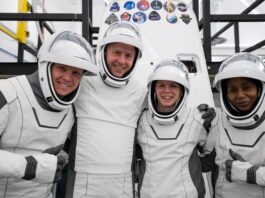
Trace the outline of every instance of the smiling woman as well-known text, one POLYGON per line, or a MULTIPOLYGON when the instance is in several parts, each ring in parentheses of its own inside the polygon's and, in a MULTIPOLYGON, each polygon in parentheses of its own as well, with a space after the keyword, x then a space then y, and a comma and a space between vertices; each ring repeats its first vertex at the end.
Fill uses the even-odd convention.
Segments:
POLYGON ((155 85, 155 93, 157 97, 157 107, 158 111, 165 113, 168 113, 173 112, 174 109, 177 104, 177 102, 180 98, 183 93, 183 86, 173 81, 158 80, 155 85))
POLYGON ((250 78, 246 78, 238 77, 238 78, 227 79, 227 97, 229 101, 237 110, 242 112, 244 113, 248 113, 254 108, 259 97, 258 93, 260 93, 261 88, 261 84, 260 82, 250 78))
POLYGON ((205 197, 205 188, 202 173, 201 164, 196 145, 203 145, 206 139, 207 132, 204 128, 202 114, 199 109, 187 107, 187 101, 189 97, 190 85, 187 68, 182 62, 172 59, 167 59, 162 61, 158 64, 148 80, 148 101, 149 109, 143 111, 139 120, 137 131, 137 140, 142 151, 143 156, 140 160, 136 160, 137 167, 140 167, 137 172, 139 180, 138 191, 138 197, 146 198, 177 197, 196 197, 200 198, 205 197), (182 177, 183 173, 186 177, 182 177))
POLYGON ((265 109, 263 97, 264 97, 264 87, 263 83, 265 79, 264 74, 264 64, 260 58, 250 53, 237 53, 227 59, 222 63, 216 76, 214 82, 215 87, 220 91, 220 100, 222 109, 225 111, 229 118, 229 122, 234 126, 239 127, 253 127, 263 119, 263 114, 265 109))
POLYGON ((265 65, 259 57, 250 53, 237 53, 222 62, 214 81, 216 88, 220 91, 221 111, 217 114, 216 119, 212 124, 212 127, 208 135, 205 147, 205 152, 211 152, 214 148, 216 151, 216 157, 215 162, 219 170, 216 177, 215 193, 216 197, 232 197, 236 198, 247 197, 264 197, 265 182, 264 173, 265 169, 264 164, 265 155, 264 150, 265 107, 264 103, 265 89, 264 91, 265 79, 265 65))

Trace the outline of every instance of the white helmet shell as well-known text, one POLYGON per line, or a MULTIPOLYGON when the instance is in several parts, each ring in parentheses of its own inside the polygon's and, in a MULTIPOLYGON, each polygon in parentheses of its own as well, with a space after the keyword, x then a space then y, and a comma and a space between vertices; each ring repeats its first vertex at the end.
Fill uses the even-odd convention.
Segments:
POLYGON ((134 70, 136 63, 137 65, 137 61, 141 58, 143 49, 142 43, 142 39, 140 34, 140 30, 136 26, 131 23, 122 21, 118 21, 118 22, 113 23, 109 26, 104 35, 99 45, 99 51, 98 62, 100 66, 100 74, 102 77, 105 83, 111 86, 116 87, 122 87, 126 85, 129 81, 129 80, 135 69, 134 70), (110 72, 107 65, 105 58, 105 52, 106 46, 111 43, 122 43, 127 44, 133 46, 138 49, 138 53, 136 58, 135 59, 133 64, 134 64, 129 72, 124 77, 120 78, 113 76, 110 72))
POLYGON ((54 88, 52 84, 51 73, 51 67, 52 63, 56 63, 66 65, 83 69, 85 71, 84 75, 97 75, 99 71, 97 66, 96 66, 92 48, 88 42, 81 36, 75 33, 68 31, 61 32, 55 33, 45 40, 38 53, 38 68, 39 80, 41 87, 43 93, 46 100, 50 107, 57 110, 62 110, 70 107, 75 100, 79 92, 80 86, 78 88, 67 101, 60 99, 55 92, 54 88))
POLYGON ((230 123, 237 128, 248 129, 256 127, 264 118, 265 107, 264 100, 264 95, 265 69, 265 65, 259 57, 249 53, 243 52, 234 55, 225 60, 220 66, 219 70, 215 77, 214 82, 214 86, 219 90, 220 94, 220 98, 221 106, 228 116, 230 123), (261 90, 258 101, 256 105, 251 112, 246 115, 241 116, 235 115, 231 109, 231 104, 228 104, 226 96, 224 92, 224 87, 222 87, 222 81, 231 78, 235 78, 238 77, 244 77, 249 78, 260 81, 262 86, 261 85, 261 90))
POLYGON ((159 63, 156 67, 154 71, 150 76, 148 80, 148 99, 149 113, 150 111, 152 117, 156 122, 160 124, 167 125, 175 123, 180 115, 181 115, 183 108, 186 104, 189 93, 190 85, 188 75, 188 71, 186 67, 181 61, 172 59, 166 59, 159 63), (176 105, 177 105, 175 109, 172 113, 166 115, 162 114, 157 111, 156 104, 154 96, 154 92, 152 84, 159 80, 164 80, 173 81, 178 83, 183 86, 183 95, 181 96, 181 100, 178 101, 176 105))

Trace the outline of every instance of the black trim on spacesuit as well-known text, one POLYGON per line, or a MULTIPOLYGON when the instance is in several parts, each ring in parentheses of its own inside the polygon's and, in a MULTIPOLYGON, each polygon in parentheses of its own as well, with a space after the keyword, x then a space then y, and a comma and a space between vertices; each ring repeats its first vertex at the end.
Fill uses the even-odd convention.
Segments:
MULTIPOLYGON (((256 123, 250 126, 241 127, 239 126, 233 126, 233 127, 243 130, 248 130, 253 129, 257 127, 264 121, 265 117, 265 112, 261 115, 260 119, 256 113, 255 117, 254 115, 253 118, 256 122, 256 123)), ((228 119, 229 121, 229 118, 228 119)))
POLYGON ((77 123, 76 110, 74 104, 73 107, 74 117, 75 119, 74 124, 72 128, 71 135, 71 139, 69 145, 69 152, 68 150, 69 158, 67 174, 66 189, 66 194, 65 198, 72 198, 73 196, 76 176, 76 172, 74 171, 75 165, 76 152, 77 140, 77 123))
POLYGON ((7 101, 2 92, 0 90, 0 110, 6 103, 7 105, 7 101))
POLYGON ((231 144, 231 145, 243 147, 250 147, 250 148, 255 146, 259 141, 265 134, 265 131, 260 134, 260 135, 255 141, 252 145, 248 145, 240 144, 233 143, 233 142, 230 136, 229 135, 228 131, 225 127, 224 129, 229 140, 231 144))
MULTIPOLYGON (((137 138, 138 134, 136 130, 134 142, 133 158, 132 163, 132 167, 133 189, 133 198, 141 198, 140 192, 144 177, 146 168, 146 165, 142 150, 141 146, 138 142, 137 138), (137 192, 136 189, 136 183, 137 185, 137 192)), ((140 119, 138 119, 137 126, 138 124, 140 119)), ((146 110, 143 110, 141 114, 142 116, 142 113, 146 110)), ((141 117, 140 115, 139 118, 141 117)))
POLYGON ((39 120, 38 117, 37 113, 35 109, 36 108, 32 108, 35 118, 39 126, 40 127, 45 128, 58 129, 60 127, 67 115, 67 113, 66 113, 60 122, 57 126, 52 126, 42 125, 39 120))
POLYGON ((177 139, 182 130, 182 129, 184 126, 184 124, 182 124, 175 138, 162 138, 158 137, 158 136, 153 126, 149 124, 149 125, 154 133, 157 139, 160 140, 172 140, 177 139))
POLYGON ((198 198, 204 198, 206 193, 205 186, 202 174, 201 162, 199 158, 198 152, 196 147, 195 147, 189 159, 189 163, 188 163, 190 175, 194 185, 196 187, 198 195, 198 198), (194 165, 197 164, 197 166, 194 165))
POLYGON ((32 156, 27 156, 26 158, 25 156, 27 163, 24 177, 22 178, 26 180, 30 180, 34 178, 35 178, 37 166, 37 160, 32 156))

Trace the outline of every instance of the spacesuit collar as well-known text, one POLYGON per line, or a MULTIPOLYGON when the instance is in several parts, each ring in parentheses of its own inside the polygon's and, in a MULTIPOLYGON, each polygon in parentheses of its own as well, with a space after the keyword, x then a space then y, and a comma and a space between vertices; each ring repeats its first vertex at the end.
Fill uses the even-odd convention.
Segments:
POLYGON ((41 89, 41 87, 39 81, 38 71, 35 71, 35 72, 29 75, 26 75, 27 78, 31 87, 36 98, 39 104, 43 109, 56 112, 59 111, 52 108, 51 108, 45 99, 44 95, 41 89))

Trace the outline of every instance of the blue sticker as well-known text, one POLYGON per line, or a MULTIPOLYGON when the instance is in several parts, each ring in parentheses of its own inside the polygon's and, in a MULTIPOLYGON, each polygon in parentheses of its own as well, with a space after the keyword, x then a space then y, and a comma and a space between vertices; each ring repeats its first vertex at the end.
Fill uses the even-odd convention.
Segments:
POLYGON ((114 2, 110 8, 110 12, 118 12, 120 9, 120 7, 118 3, 116 2, 114 2))
POLYGON ((153 11, 149 14, 149 18, 148 16, 149 20, 154 21, 160 20, 161 18, 159 14, 155 11, 153 11))
POLYGON ((159 10, 162 8, 162 4, 161 1, 155 0, 151 2, 151 7, 155 10, 159 10))
POLYGON ((190 16, 187 14, 182 14, 180 18, 180 20, 181 18, 183 22, 187 24, 191 21, 192 17, 191 19, 190 16))
POLYGON ((178 10, 182 12, 188 11, 187 10, 187 6, 183 3, 178 3, 177 6, 178 10))
POLYGON ((113 13, 112 14, 111 13, 105 21, 105 23, 109 25, 117 21, 118 21, 118 17, 113 13))
POLYGON ((174 24, 177 22, 177 16, 176 15, 171 13, 172 14, 168 14, 166 18, 169 23, 174 24))
POLYGON ((135 7, 135 3, 132 1, 128 1, 124 4, 124 8, 128 10, 134 9, 135 7))
POLYGON ((130 21, 131 15, 130 13, 126 12, 122 14, 121 15, 120 17, 122 21, 130 21))
POLYGON ((144 11, 148 9, 149 9, 150 5, 148 1, 146 0, 140 0, 137 4, 137 8, 142 11, 144 11))
POLYGON ((174 12, 176 8, 174 4, 170 1, 169 1, 165 3, 164 4, 164 9, 168 12, 170 13, 174 12))
POLYGON ((137 13, 133 14, 133 21, 136 23, 140 24, 145 22, 147 17, 146 16, 143 12, 135 12, 137 13))

